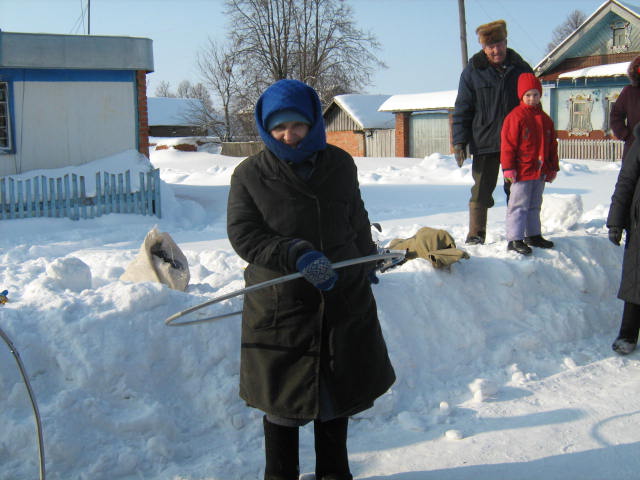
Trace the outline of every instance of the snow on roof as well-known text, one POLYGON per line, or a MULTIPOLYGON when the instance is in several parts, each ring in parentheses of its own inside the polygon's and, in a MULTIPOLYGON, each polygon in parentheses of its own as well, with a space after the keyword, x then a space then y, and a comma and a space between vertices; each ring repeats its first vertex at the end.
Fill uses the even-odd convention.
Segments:
POLYGON ((416 94, 405 94, 392 96, 380 106, 379 110, 392 112, 432 110, 453 109, 457 95, 457 90, 448 90, 444 91, 416 94))
POLYGON ((201 101, 197 99, 174 98, 162 97, 150 97, 147 99, 148 115, 148 122, 150 126, 173 126, 177 125, 184 126, 194 126, 194 122, 187 120, 195 105, 201 101))
POLYGON ((373 128, 378 129, 387 129, 394 128, 395 124, 395 118, 393 114, 379 111, 379 106, 388 99, 391 95, 374 95, 352 94, 345 94, 334 97, 334 101, 363 129, 373 128))
POLYGON ((630 62, 622 62, 613 64, 601 65, 583 68, 578 70, 561 73, 558 78, 563 79, 572 79, 588 77, 589 78, 602 77, 623 76, 627 75, 627 72, 630 62))

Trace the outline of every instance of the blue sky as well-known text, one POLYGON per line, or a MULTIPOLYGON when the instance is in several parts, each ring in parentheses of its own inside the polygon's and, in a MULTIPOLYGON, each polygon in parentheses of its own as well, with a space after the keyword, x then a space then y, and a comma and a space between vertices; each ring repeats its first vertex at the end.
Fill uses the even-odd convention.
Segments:
MULTIPOLYGON (((364 93, 387 94, 417 93, 456 89, 462 65, 459 39, 458 0, 350 0, 358 27, 375 34, 383 47, 376 54, 389 67, 374 74, 373 83, 364 93)), ((228 29, 223 0, 91 0, 91 35, 119 35, 152 38, 153 42, 155 71, 148 76, 150 97, 161 80, 168 81, 174 89, 181 80, 200 81, 195 63, 196 53, 203 48, 209 38, 222 41, 228 29)), ((465 0, 468 50, 470 56, 480 49, 474 32, 477 25, 501 18, 506 20, 509 33, 509 46, 515 49, 534 67, 543 57, 554 28, 563 22, 571 11, 578 9, 590 16, 605 0, 465 0)), ((13 32, 38 32, 64 34, 81 34, 87 32, 86 0, 0 0, 0 29, 13 32)))

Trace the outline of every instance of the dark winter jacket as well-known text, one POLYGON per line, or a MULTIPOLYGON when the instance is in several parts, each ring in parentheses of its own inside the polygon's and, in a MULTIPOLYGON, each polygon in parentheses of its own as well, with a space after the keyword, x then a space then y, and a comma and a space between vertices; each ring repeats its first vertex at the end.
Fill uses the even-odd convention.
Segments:
POLYGON ((507 49, 507 56, 502 68, 498 69, 491 65, 485 54, 482 50, 473 56, 461 74, 453 116, 452 136, 454 145, 459 144, 469 145, 470 154, 477 154, 496 153, 500 152, 500 137, 503 120, 508 113, 520 103, 517 93, 517 82, 520 74, 526 72, 532 73, 531 67, 513 49, 507 49))
POLYGON ((640 65, 640 57, 636 57, 629 65, 628 74, 631 84, 624 87, 612 108, 610 114, 610 125, 613 132, 616 137, 624 142, 623 159, 625 157, 635 139, 633 132, 634 126, 640 122, 640 75, 637 70, 640 65))
MULTIPOLYGON (((317 417, 319 410, 319 384, 321 375, 328 390, 336 416, 350 415, 367 408, 393 384, 395 378, 377 316, 376 304, 367 277, 367 267, 360 265, 337 270, 338 280, 333 290, 322 292, 303 279, 294 280, 245 295, 242 324, 240 395, 249 405, 278 416, 309 419, 317 417)), ((307 182, 300 179, 288 164, 266 150, 243 161, 235 170, 231 180, 228 207, 228 235, 233 248, 249 265, 244 272, 247 286, 295 272, 295 259, 291 259, 290 244, 295 239, 305 239, 334 262, 369 255, 375 246, 371 239, 370 222, 360 195, 355 164, 351 156, 339 148, 330 145, 318 152, 313 173, 307 182)))
POLYGON ((547 114, 543 112, 540 106, 530 106, 522 103, 510 112, 504 120, 501 138, 501 152, 500 161, 503 170, 516 169, 517 181, 532 180, 540 178, 541 174, 547 175, 559 170, 556 135, 553 121, 547 114))
POLYGON ((607 221, 607 226, 624 228, 626 232, 626 240, 623 260, 621 284, 618 293, 618 297, 625 301, 640 305, 640 190, 639 186, 640 174, 640 123, 634 129, 635 140, 623 162, 614 191, 607 221))

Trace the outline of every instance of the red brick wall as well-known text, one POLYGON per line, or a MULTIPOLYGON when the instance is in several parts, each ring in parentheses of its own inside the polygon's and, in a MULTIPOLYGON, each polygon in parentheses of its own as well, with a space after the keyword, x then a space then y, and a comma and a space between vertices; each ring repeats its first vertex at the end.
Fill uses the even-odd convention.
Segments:
POLYGON ((137 71, 136 74, 137 101, 138 109, 138 151, 148 157, 149 157, 149 135, 148 116, 147 103, 146 80, 146 71, 137 71))
POLYGON ((327 143, 337 146, 348 152, 350 154, 355 157, 365 157, 365 149, 364 134, 359 132, 349 131, 331 131, 326 132, 327 138, 327 143))
POLYGON ((409 157, 409 144, 410 112, 399 112, 395 114, 395 133, 396 155, 398 157, 409 157))

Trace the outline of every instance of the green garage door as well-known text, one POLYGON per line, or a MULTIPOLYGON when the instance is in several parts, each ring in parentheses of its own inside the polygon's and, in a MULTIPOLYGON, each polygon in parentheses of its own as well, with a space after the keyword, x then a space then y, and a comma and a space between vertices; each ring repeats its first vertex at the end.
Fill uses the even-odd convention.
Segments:
POLYGON ((446 110, 437 112, 421 113, 412 114, 410 118, 409 151, 411 157, 423 158, 434 153, 450 154, 450 131, 449 114, 446 110))

